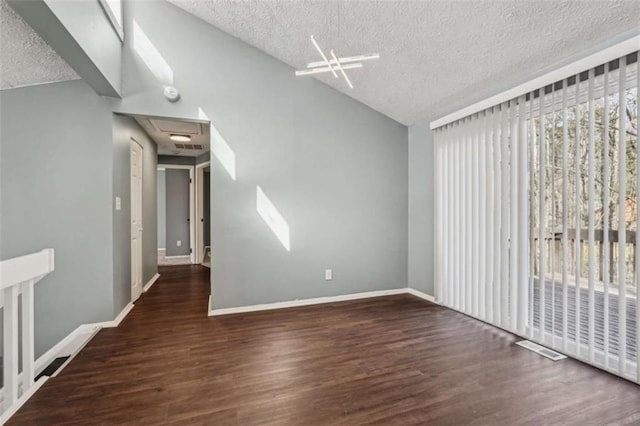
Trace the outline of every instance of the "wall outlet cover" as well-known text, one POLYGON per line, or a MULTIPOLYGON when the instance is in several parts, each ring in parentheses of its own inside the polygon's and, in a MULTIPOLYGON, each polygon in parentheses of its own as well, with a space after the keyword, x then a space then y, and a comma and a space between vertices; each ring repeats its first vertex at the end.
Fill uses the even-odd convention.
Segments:
POLYGON ((177 240, 177 246, 180 247, 182 246, 182 242, 181 240, 177 240))
POLYGON ((325 272, 325 280, 330 281, 328 280, 332 280, 332 269, 326 269, 325 272))
POLYGON ((120 209, 121 211, 121 198, 119 197, 115 197, 115 209, 119 211, 120 209))

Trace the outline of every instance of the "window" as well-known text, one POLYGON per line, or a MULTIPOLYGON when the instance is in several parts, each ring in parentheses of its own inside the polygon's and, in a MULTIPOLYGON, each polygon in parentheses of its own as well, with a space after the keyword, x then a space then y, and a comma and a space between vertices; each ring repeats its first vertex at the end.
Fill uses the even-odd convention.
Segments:
POLYGON ((124 40, 123 19, 122 0, 99 0, 100 3, 107 16, 109 19, 114 30, 117 34, 121 41, 124 40))

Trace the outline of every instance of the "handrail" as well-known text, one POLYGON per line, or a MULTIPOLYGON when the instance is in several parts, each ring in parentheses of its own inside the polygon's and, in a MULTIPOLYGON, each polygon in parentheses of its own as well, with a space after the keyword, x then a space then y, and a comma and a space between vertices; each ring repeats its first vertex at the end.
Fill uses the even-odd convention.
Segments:
POLYGON ((22 283, 31 280, 37 281, 54 270, 54 249, 50 248, 36 253, 5 260, 0 262, 0 289, 5 289, 14 285, 22 283))
POLYGON ((55 269, 54 254, 54 249, 49 248, 36 253, 0 261, 0 307, 3 307, 3 372, 2 403, 0 409, 0 424, 7 420, 17 409, 43 382, 34 383, 35 369, 34 328, 34 284, 55 269), (20 353, 22 360, 22 372, 19 371, 20 363, 20 353), (21 343, 19 337, 20 328, 21 329, 21 343))

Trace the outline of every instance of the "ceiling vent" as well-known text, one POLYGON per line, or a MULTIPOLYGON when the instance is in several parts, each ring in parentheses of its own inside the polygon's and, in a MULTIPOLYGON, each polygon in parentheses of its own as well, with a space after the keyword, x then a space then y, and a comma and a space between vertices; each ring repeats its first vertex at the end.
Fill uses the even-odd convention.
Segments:
POLYGON ((179 149, 190 150, 203 150, 203 145, 199 144, 194 144, 178 143, 174 143, 174 146, 179 149))

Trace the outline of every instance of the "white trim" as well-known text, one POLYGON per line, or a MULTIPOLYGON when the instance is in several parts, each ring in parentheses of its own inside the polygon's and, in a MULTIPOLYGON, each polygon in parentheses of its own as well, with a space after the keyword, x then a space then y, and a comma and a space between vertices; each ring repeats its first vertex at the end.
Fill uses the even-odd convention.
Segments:
POLYGON ((163 258, 168 259, 189 259, 192 257, 189 255, 178 255, 176 256, 166 256, 163 258))
MULTIPOLYGON (((98 2, 102 8, 110 23, 114 31, 117 35, 122 44, 124 41, 124 30, 122 26, 118 21, 118 20, 110 6, 108 4, 106 0, 98 0, 98 2)), ((123 22, 124 18, 122 10, 123 5, 121 1, 120 8, 121 6, 121 15, 120 20, 123 22)))
POLYGON ((637 35, 607 48, 567 65, 563 66, 506 91, 483 100, 433 121, 430 124, 430 129, 433 130, 460 119, 471 115, 520 96, 540 88, 564 79, 588 69, 601 65, 605 63, 636 51, 640 45, 640 35, 637 35))
POLYGON ((40 374, 54 359, 60 356, 65 356, 71 354, 61 355, 65 348, 78 336, 84 332, 86 325, 80 325, 55 345, 42 355, 35 361, 35 370, 36 376, 40 374))
POLYGON ((118 327, 122 321, 135 306, 133 302, 129 302, 123 309, 114 320, 92 324, 86 324, 89 326, 98 326, 104 328, 109 328, 118 327))
POLYGON ((159 248, 156 250, 161 251, 166 251, 166 248, 159 248))
POLYGON ((36 376, 42 372, 54 359, 62 356, 73 355, 79 351, 78 347, 68 349, 80 335, 91 333, 90 338, 80 345, 80 350, 100 328, 110 328, 117 327, 135 305, 133 303, 129 303, 114 320, 96 323, 82 324, 75 329, 35 361, 35 368, 36 376))
POLYGON ((83 332, 84 336, 78 336, 78 338, 74 339, 73 344, 70 348, 70 352, 69 357, 54 373, 51 377, 56 377, 76 356, 95 336, 101 329, 100 327, 92 327, 88 326, 83 328, 83 332))
POLYGON ((48 379, 48 376, 43 376, 36 382, 13 404, 0 416, 0 425, 5 424, 24 404, 48 379))
MULTIPOLYGON (((160 164, 162 165, 158 165, 158 170, 165 169, 182 169, 189 170, 189 176, 190 180, 189 187, 189 212, 190 222, 189 226, 190 232, 190 245, 189 247, 191 252, 188 256, 192 265, 196 263, 195 251, 195 219, 196 221, 195 212, 195 178, 194 173, 196 165, 160 164)), ((171 258, 170 256, 165 258, 171 258)))
MULTIPOLYGON (((160 171, 164 171, 167 169, 179 169, 188 170, 192 169, 196 166, 194 165, 190 165, 170 164, 166 164, 162 163, 157 165, 157 170, 160 171)), ((187 158, 195 158, 193 157, 184 157, 187 158)))
POLYGON ((430 302, 432 303, 436 303, 437 305, 437 302, 434 296, 430 295, 427 294, 412 288, 408 288, 406 292, 407 293, 415 296, 430 302))
POLYGON ((160 276, 160 275, 161 274, 157 273, 144 285, 143 290, 143 292, 147 292, 150 289, 160 276))
POLYGON ((0 290, 4 290, 16 285, 33 280, 35 283, 55 269, 55 258, 54 249, 48 248, 35 253, 4 260, 0 262, 0 290))
MULTIPOLYGON (((54 360, 59 357, 70 356, 56 371, 51 377, 56 377, 102 328, 109 328, 118 327, 119 325, 135 305, 133 303, 129 303, 114 320, 97 323, 82 324, 72 331, 55 345, 37 359, 34 364, 35 376, 39 375, 54 360)), ((20 397, 8 410, 4 412, 0 418, 0 425, 5 423, 42 385, 49 377, 43 376, 20 397)), ((160 274, 156 274, 145 287, 150 286, 157 280, 160 274)))
POLYGON ((197 264, 201 264, 204 260, 205 247, 201 251, 200 243, 204 244, 204 223, 197 218, 204 216, 204 170, 200 170, 210 166, 212 162, 208 161, 195 165, 195 185, 196 225, 195 230, 196 234, 195 249, 195 258, 197 264))
POLYGON ((214 309, 209 308, 209 316, 214 316, 241 313, 279 309, 303 306, 361 299, 408 293, 409 288, 401 288, 388 290, 366 292, 335 296, 321 297, 288 301, 254 305, 228 308, 214 309))

